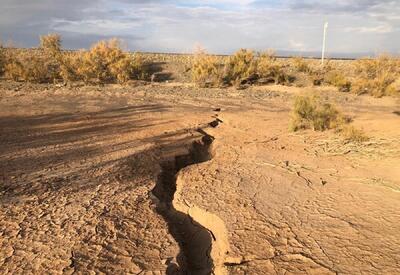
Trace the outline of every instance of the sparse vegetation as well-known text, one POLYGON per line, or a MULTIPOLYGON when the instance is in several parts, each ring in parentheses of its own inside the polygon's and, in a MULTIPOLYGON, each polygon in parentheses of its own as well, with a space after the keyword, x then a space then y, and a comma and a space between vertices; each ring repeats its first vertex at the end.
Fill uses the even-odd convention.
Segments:
POLYGON ((322 102, 319 97, 313 96, 299 96, 295 98, 293 113, 290 127, 292 131, 297 131, 303 129, 312 129, 316 131, 322 131, 333 128, 337 127, 341 120, 340 114, 336 108, 331 104, 322 102))
POLYGON ((222 56, 210 55, 200 51, 194 55, 130 54, 122 49, 120 41, 116 39, 98 42, 89 49, 75 52, 63 51, 61 37, 57 34, 41 35, 38 49, 26 50, 12 49, 8 50, 0 46, 0 73, 7 78, 17 81, 24 81, 44 83, 83 81, 87 83, 125 83, 133 79, 146 79, 150 77, 150 69, 147 63, 167 61, 184 64, 183 77, 190 75, 193 82, 200 87, 218 87, 232 85, 238 87, 246 87, 253 84, 267 84, 272 83, 289 85, 293 82, 298 87, 327 84, 337 87, 339 91, 344 92, 352 91, 357 94, 368 94, 378 97, 400 94, 400 59, 385 55, 375 59, 364 59, 348 62, 328 61, 323 68, 318 61, 295 57, 285 60, 276 58, 271 52, 257 53, 248 49, 242 49, 231 56, 222 56))

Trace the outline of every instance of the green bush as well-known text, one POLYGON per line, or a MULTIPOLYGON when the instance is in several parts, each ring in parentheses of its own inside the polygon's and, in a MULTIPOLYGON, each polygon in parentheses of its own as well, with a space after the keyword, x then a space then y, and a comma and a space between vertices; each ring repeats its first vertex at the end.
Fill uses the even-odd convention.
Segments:
POLYGON ((322 131, 333 128, 337 127, 337 126, 341 119, 340 114, 335 107, 328 103, 323 103, 318 97, 312 96, 299 96, 295 98, 293 113, 290 127, 292 131, 297 131, 301 129, 312 129, 316 131, 322 131))

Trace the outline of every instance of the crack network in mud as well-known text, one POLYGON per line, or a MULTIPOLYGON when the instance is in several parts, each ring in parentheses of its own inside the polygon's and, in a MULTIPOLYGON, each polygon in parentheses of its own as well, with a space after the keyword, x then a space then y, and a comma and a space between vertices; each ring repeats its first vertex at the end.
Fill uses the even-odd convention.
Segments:
POLYGON ((152 192, 158 199, 157 211, 168 222, 169 231, 180 246, 180 252, 176 259, 177 263, 169 263, 167 274, 197 274, 201 275, 214 273, 214 263, 211 255, 212 245, 216 238, 212 231, 208 229, 198 222, 189 214, 178 210, 174 207, 173 202, 177 186, 176 180, 178 172, 185 167, 191 165, 208 161, 212 159, 211 148, 214 138, 203 130, 199 129, 198 132, 202 134, 202 138, 193 142, 188 150, 187 154, 177 155, 172 158, 166 160, 161 163, 162 170, 159 176, 159 180, 152 192))

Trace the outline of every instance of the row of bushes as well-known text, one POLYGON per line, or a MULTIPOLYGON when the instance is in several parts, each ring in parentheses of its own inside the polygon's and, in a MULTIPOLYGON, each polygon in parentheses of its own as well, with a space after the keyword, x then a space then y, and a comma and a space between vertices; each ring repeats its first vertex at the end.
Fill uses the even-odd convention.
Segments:
POLYGON ((192 68, 192 79, 198 86, 205 87, 217 87, 229 85, 239 86, 243 84, 252 84, 258 82, 263 84, 267 83, 288 84, 292 83, 300 73, 308 76, 314 85, 319 85, 323 84, 336 86, 341 92, 353 92, 357 94, 367 93, 372 95, 378 97, 400 93, 400 59, 384 55, 374 59, 362 59, 355 61, 345 70, 342 68, 338 68, 331 62, 323 67, 313 61, 306 60, 300 57, 291 58, 288 63, 279 60, 270 53, 256 53, 253 51, 245 49, 241 49, 221 64, 221 60, 214 56, 208 55, 203 52, 196 54, 192 68))
POLYGON ((324 78, 325 83, 338 87, 339 91, 348 92, 352 92, 358 94, 369 94, 376 97, 381 97, 387 95, 400 94, 400 59, 385 55, 379 57, 374 59, 361 59, 353 62, 352 71, 345 75, 345 72, 338 69, 333 69, 325 73, 324 78))
POLYGON ((92 46, 89 51, 68 52, 62 51, 61 42, 61 37, 57 34, 52 34, 40 37, 40 45, 35 55, 28 51, 9 50, 5 55, 6 49, 2 48, 0 55, 0 72, 4 73, 5 77, 18 81, 25 81, 43 83, 62 81, 66 82, 75 81, 79 81, 99 83, 111 83, 116 82, 123 83, 133 79, 140 79, 146 76, 145 65, 140 55, 136 54, 132 55, 122 50, 119 40, 115 39, 107 41, 101 41, 92 46))
POLYGON ((192 67, 192 79, 198 86, 205 87, 216 87, 230 85, 239 86, 245 84, 252 84, 256 82, 267 83, 276 83, 283 84, 291 82, 291 77, 284 71, 283 67, 271 53, 255 53, 254 51, 246 49, 241 49, 232 56, 227 59, 225 63, 221 63, 217 57, 210 55, 208 55, 204 52, 200 52, 195 55, 192 67))
MULTIPOLYGON (((357 94, 367 93, 377 97, 400 93, 400 60, 389 56, 384 56, 374 59, 363 59, 352 62, 346 69, 340 68, 330 61, 322 68, 317 61, 307 60, 300 57, 292 58, 288 61, 278 60, 271 52, 259 53, 246 49, 241 49, 232 56, 225 58, 209 55, 202 51, 195 54, 193 58, 187 57, 187 62, 191 64, 192 81, 202 87, 240 86, 258 83, 262 84, 273 83, 289 85, 298 77, 305 76, 315 85, 323 84, 336 86, 342 92, 353 92, 357 94)), ((4 74, 8 78, 18 81, 41 82, 53 82, 62 81, 66 82, 77 81, 100 83, 124 83, 132 79, 144 79, 149 76, 148 65, 141 54, 130 54, 122 50, 120 42, 116 39, 98 42, 87 51, 69 52, 62 50, 61 39, 57 33, 40 37, 40 45, 36 52, 20 50, 8 50, 0 46, 0 75, 4 74)))

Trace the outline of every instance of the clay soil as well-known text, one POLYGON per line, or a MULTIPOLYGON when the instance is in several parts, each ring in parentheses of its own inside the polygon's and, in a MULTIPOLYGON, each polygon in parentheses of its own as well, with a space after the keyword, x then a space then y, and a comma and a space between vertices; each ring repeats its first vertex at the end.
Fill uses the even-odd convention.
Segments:
POLYGON ((316 88, 312 91, 329 100, 354 120, 353 124, 363 130, 371 139, 362 143, 345 142, 335 131, 317 132, 309 130, 293 133, 288 130, 291 108, 294 96, 308 91, 302 88, 276 86, 254 87, 244 90, 228 89, 202 89, 180 83, 64 87, 15 83, 2 81, 0 85, 0 274, 296 274, 399 274, 400 267, 400 101, 390 97, 379 99, 336 92, 328 88, 316 88))

